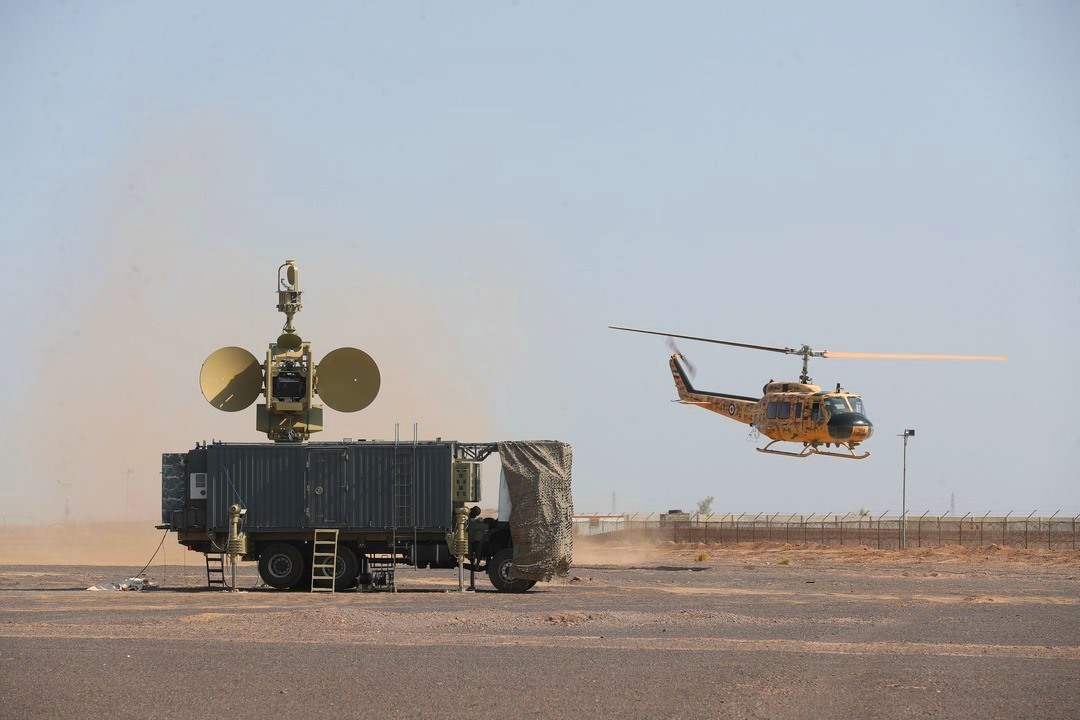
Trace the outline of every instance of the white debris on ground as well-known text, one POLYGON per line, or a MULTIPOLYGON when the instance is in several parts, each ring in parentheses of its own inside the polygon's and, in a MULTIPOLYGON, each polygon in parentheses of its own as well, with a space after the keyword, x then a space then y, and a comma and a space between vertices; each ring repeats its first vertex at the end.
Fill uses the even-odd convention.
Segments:
POLYGON ((134 577, 107 583, 100 583, 87 588, 88 591, 135 591, 158 588, 157 584, 150 581, 143 577, 134 577))

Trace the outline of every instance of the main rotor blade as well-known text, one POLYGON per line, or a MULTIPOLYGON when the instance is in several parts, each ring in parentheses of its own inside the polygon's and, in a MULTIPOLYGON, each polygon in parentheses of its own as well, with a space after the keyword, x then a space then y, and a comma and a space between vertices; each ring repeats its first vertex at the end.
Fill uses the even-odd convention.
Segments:
POLYGON ((964 355, 930 354, 871 353, 861 353, 826 351, 823 357, 830 358, 863 359, 920 359, 943 360, 1007 361, 1007 356, 986 356, 964 355))
POLYGON ((724 345, 775 352, 785 354, 799 354, 799 351, 793 349, 742 343, 694 336, 647 330, 614 326, 609 326, 610 329, 649 334, 673 338, 678 338, 724 345))

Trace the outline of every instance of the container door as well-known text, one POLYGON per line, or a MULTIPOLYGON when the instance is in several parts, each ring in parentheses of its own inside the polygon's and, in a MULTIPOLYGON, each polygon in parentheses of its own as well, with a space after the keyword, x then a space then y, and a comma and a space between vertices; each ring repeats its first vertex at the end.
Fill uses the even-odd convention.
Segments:
POLYGON ((308 449, 306 481, 306 490, 308 502, 308 522, 312 528, 342 527, 346 520, 344 509, 345 501, 349 491, 348 456, 343 448, 331 449, 308 449))

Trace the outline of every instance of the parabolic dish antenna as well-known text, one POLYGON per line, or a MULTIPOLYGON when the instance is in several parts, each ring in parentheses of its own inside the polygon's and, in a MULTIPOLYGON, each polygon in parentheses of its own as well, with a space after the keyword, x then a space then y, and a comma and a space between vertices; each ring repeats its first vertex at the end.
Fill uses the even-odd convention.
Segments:
POLYGON ((247 350, 237 347, 223 347, 211 354, 202 365, 200 376, 200 388, 205 399, 217 409, 228 412, 240 411, 251 405, 261 393, 263 384, 262 367, 258 360, 247 350))
POLYGON ((301 346, 303 341, 299 336, 294 333, 286 333, 279 336, 276 343, 280 347, 289 350, 298 350, 301 346))
POLYGON ((341 412, 355 412, 363 409, 372 403, 377 396, 380 388, 381 378, 377 363, 365 352, 356 348, 345 347, 334 350, 327 354, 317 366, 316 375, 316 392, 329 408, 341 412))

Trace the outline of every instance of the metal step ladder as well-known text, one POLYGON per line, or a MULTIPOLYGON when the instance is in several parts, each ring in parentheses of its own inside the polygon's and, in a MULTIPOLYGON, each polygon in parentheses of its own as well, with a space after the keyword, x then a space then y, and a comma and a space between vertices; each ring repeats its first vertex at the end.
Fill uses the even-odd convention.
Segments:
POLYGON ((210 590, 216 587, 223 589, 228 589, 229 587, 226 583, 224 573, 224 553, 204 553, 206 565, 207 581, 207 585, 210 590))
POLYGON ((413 433, 413 440, 411 444, 401 444, 399 433, 399 425, 395 425, 394 487, 392 521, 390 543, 390 588, 396 591, 396 587, 393 582, 393 575, 396 570, 396 563, 399 553, 407 553, 411 536, 412 545, 415 549, 417 528, 414 497, 415 487, 417 440, 418 427, 414 422, 413 433))
POLYGON ((339 531, 335 529, 316 529, 314 532, 312 566, 311 592, 335 592, 335 574, 337 558, 338 538, 339 531))

